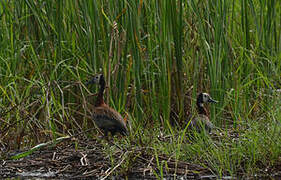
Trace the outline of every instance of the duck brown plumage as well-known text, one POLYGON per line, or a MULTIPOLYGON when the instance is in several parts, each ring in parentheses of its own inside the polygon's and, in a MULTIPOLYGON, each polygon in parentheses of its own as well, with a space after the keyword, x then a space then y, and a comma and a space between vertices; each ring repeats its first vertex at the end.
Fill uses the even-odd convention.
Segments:
POLYGON ((86 84, 99 84, 100 88, 99 89, 98 95, 95 102, 95 106, 93 111, 92 118, 95 123, 97 127, 104 131, 104 133, 107 137, 109 131, 113 136, 117 133, 119 133, 123 135, 127 135, 128 131, 126 125, 126 123, 122 116, 118 112, 107 105, 104 101, 103 96, 106 84, 105 81, 103 74, 96 74, 98 75, 94 75, 94 77, 86 84))
POLYGON ((204 106, 205 103, 216 103, 218 102, 211 98, 211 96, 207 93, 200 93, 197 97, 196 105, 197 105, 198 116, 191 118, 192 117, 188 118, 191 119, 191 124, 190 122, 191 127, 196 129, 196 130, 200 132, 202 129, 203 128, 208 132, 210 133, 213 128, 214 130, 215 126, 210 121, 208 116, 209 116, 207 111, 204 106))

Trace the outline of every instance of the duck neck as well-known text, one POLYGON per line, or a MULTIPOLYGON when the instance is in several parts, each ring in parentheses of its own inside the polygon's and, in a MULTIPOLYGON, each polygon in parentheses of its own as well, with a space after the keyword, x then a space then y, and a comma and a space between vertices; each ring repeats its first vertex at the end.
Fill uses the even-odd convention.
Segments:
POLYGON ((201 103, 197 101, 197 106, 198 114, 200 114, 208 116, 207 110, 204 108, 203 103, 201 103))
POLYGON ((100 86, 97 98, 95 104, 96 107, 101 106, 103 103, 104 105, 103 93, 104 95, 105 85, 105 81, 103 76, 101 76, 100 82, 99 84, 100 86))

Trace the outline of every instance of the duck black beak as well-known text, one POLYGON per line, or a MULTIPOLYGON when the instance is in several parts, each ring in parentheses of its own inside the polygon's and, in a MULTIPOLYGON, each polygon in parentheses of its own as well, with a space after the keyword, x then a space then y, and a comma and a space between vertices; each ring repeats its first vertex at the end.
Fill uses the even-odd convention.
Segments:
POLYGON ((207 101, 210 103, 217 103, 219 102, 211 98, 207 101))

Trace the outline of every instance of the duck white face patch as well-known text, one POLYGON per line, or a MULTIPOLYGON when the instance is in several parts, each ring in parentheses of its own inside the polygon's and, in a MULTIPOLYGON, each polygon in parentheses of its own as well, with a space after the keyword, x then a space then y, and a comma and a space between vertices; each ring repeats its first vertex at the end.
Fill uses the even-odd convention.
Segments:
MULTIPOLYGON (((205 93, 203 93, 203 100, 202 98, 203 102, 204 103, 208 102, 210 98, 209 94, 205 93)), ((201 104, 200 105, 201 107, 201 104)), ((202 105, 203 107, 203 104, 202 105)))
POLYGON ((94 78, 94 83, 99 83, 101 75, 102 74, 97 74, 99 75, 95 75, 94 78))

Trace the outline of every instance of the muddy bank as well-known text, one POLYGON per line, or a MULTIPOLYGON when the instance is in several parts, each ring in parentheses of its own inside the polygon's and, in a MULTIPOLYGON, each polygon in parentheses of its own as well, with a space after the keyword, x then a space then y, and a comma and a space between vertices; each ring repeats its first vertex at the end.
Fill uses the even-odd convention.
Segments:
POLYGON ((143 178, 152 179, 159 177, 173 178, 175 175, 189 179, 202 177, 213 174, 208 168, 205 168, 195 164, 181 161, 175 161, 172 157, 168 157, 164 155, 155 156, 152 148, 148 147, 122 147, 111 142, 103 141, 103 145, 100 140, 90 140, 84 139, 70 138, 58 144, 38 149, 27 156, 19 159, 12 159, 10 158, 23 152, 17 152, 1 153, 0 178, 23 177, 54 178, 72 178, 76 179, 81 178, 99 178, 114 177, 123 178, 127 177, 143 179, 143 178), (110 147, 111 151, 107 152, 105 146, 110 147))

